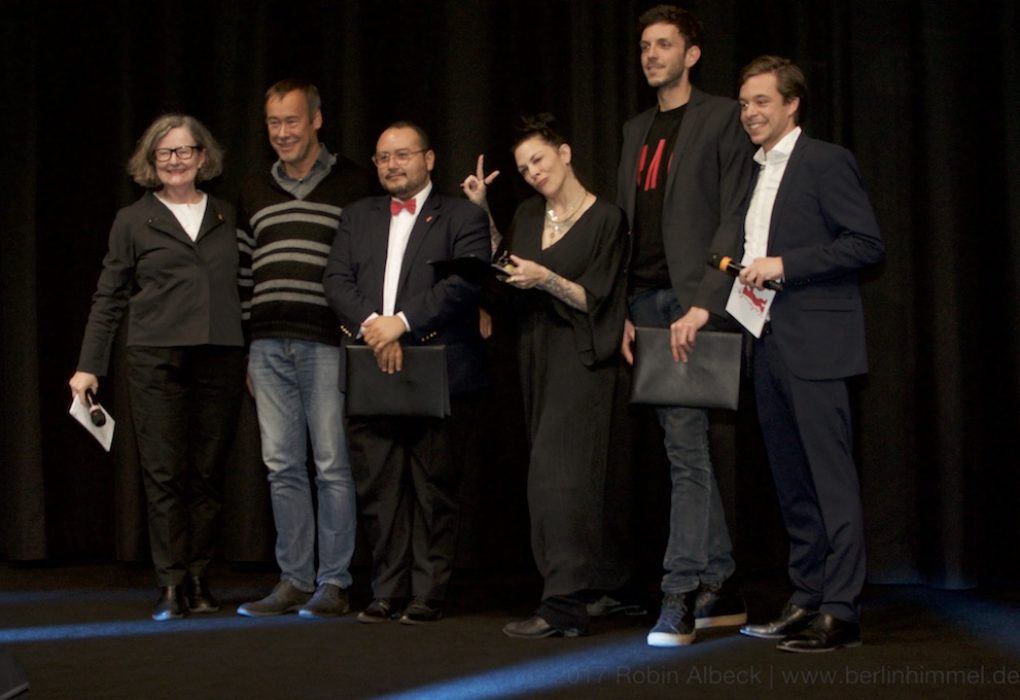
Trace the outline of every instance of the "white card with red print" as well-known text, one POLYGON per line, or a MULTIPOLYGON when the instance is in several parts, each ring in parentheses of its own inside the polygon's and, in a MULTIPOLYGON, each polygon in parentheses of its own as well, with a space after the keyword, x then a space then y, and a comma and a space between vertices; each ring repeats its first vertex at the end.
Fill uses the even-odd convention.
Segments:
POLYGON ((762 330, 769 316, 769 309, 777 292, 767 289, 757 289, 744 283, 740 279, 736 279, 733 284, 725 310, 757 338, 761 336, 762 330))

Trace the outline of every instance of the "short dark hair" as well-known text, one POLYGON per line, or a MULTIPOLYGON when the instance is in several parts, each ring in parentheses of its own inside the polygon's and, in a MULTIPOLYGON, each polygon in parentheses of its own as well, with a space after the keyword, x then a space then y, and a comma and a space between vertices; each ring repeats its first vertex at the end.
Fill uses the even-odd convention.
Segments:
POLYGON ((556 149, 568 142, 564 135, 552 126, 557 121, 553 115, 547 112, 533 115, 527 114, 521 116, 518 123, 514 128, 515 136, 511 148, 511 152, 515 151, 520 144, 534 137, 538 137, 556 149))
POLYGON ((408 120, 400 120, 390 124, 384 131, 391 129, 410 129, 414 131, 418 137, 422 148, 427 151, 431 149, 430 140, 428 134, 422 127, 415 123, 408 120))
POLYGON ((298 91, 304 93, 307 103, 309 121, 314 120, 315 114, 321 110, 321 100, 319 92, 316 86, 302 79, 296 78, 289 78, 277 82, 268 89, 265 95, 266 103, 272 98, 282 100, 289 92, 298 91))
POLYGON ((804 113, 807 95, 807 84, 803 72, 789 59, 773 55, 763 55, 754 59, 743 68, 740 73, 740 84, 743 85, 749 78, 766 73, 775 73, 777 80, 777 88, 786 104, 795 98, 799 99, 799 105, 794 117, 795 123, 799 124, 804 113))
POLYGON ((157 189, 163 186, 156 172, 154 151, 156 144, 174 128, 183 127, 189 129, 196 145, 205 153, 205 162, 196 174, 196 183, 213 178, 222 172, 224 150, 214 138, 208 128, 197 119, 189 115, 174 113, 159 116, 144 132, 127 164, 127 172, 139 185, 151 189, 157 189))
POLYGON ((695 46, 701 47, 703 40, 703 26, 699 19, 690 11, 671 5, 658 5, 644 12, 639 18, 639 35, 650 25, 661 23, 671 24, 677 27, 678 31, 685 41, 685 50, 695 46))

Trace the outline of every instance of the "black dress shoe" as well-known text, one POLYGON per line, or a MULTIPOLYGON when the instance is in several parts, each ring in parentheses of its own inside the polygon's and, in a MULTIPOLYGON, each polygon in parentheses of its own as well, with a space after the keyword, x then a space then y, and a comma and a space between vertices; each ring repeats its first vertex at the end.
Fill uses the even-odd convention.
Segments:
POLYGON ((407 607, 403 612, 399 620, 403 624, 412 625, 423 624, 440 620, 441 614, 438 604, 430 602, 424 599, 415 598, 407 607))
POLYGON ((780 614, 780 618, 769 623, 756 625, 745 625, 741 627, 740 633, 748 636, 767 639, 782 639, 805 630, 818 615, 818 611, 805 609, 788 602, 780 614))
POLYGON ((860 646, 861 642, 860 624, 844 621, 827 614, 819 614, 807 629, 787 637, 778 644, 777 649, 788 652, 807 653, 829 652, 841 648, 848 648, 860 646))
POLYGON ((536 615, 526 620, 511 622, 504 626, 503 631, 507 636, 524 639, 536 639, 559 635, 566 637, 577 637, 584 633, 576 628, 558 628, 552 625, 543 618, 536 615))
POLYGON ((209 590, 207 580, 201 577, 194 577, 189 579, 187 590, 187 603, 189 613, 198 614, 208 614, 218 612, 220 608, 219 604, 209 590))
POLYGON ((177 586, 169 585, 160 588, 160 596, 154 608, 151 616, 154 621, 163 621, 183 618, 186 610, 182 586, 177 586))
POLYGON ((393 617, 392 604, 389 599, 374 599, 366 608, 357 615, 357 621, 364 623, 379 623, 388 621, 393 617))

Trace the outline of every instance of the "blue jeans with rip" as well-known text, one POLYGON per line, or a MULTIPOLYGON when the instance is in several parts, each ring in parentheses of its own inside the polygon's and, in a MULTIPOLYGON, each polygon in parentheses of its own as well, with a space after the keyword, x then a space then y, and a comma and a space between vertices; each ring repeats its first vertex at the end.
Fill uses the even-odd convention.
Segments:
POLYGON ((287 580, 300 590, 311 591, 319 584, 331 583, 347 589, 352 581, 349 568, 355 544, 356 520, 356 497, 343 423, 344 396, 338 385, 340 348, 322 343, 286 338, 261 338, 251 343, 248 369, 254 392, 261 436, 263 460, 268 467, 271 498, 277 534, 276 556, 283 580, 287 580), (307 463, 309 439, 315 467, 315 504, 313 498, 307 463), (315 566, 316 543, 318 554, 317 572, 315 566))

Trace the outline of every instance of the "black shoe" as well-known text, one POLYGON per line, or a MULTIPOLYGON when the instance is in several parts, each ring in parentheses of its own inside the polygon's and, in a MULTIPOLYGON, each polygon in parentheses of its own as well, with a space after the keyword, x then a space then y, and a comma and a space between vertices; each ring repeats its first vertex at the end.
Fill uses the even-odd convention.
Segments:
POLYGON ((789 602, 780 614, 780 618, 765 624, 753 625, 745 625, 740 629, 740 633, 747 636, 768 639, 782 639, 798 633, 806 629, 818 615, 818 611, 804 609, 789 602))
POLYGON ((647 645, 657 647, 674 647, 688 645, 694 641, 696 634, 694 611, 697 590, 679 594, 666 594, 663 600, 659 618, 656 624, 647 635, 647 645))
POLYGON ((603 595, 593 602, 587 603, 586 607, 589 617, 601 617, 619 614, 630 616, 641 616, 647 614, 647 611, 643 605, 635 602, 625 602, 607 594, 603 595))
POLYGON ((581 636, 583 632, 576 628, 558 628, 552 625, 543 618, 537 615, 525 620, 511 622, 503 627, 504 634, 513 638, 530 639, 544 638, 558 635, 569 638, 581 636))
POLYGON ((154 621, 164 621, 183 618, 186 610, 183 590, 182 586, 167 585, 160 588, 160 596, 154 608, 151 616, 154 621))
POLYGON ((728 580, 721 585, 702 584, 697 593, 694 613, 696 629, 703 629, 742 625, 747 622, 747 616, 746 605, 742 595, 738 588, 728 580))
POLYGON ((357 615, 357 621, 364 623, 379 623, 388 621, 394 616, 392 610, 392 602, 388 599, 374 599, 366 608, 357 615))
POLYGON ((821 614, 816 616, 807 629, 789 636, 781 641, 776 648, 782 651, 802 653, 810 653, 827 652, 842 648, 849 648, 861 646, 861 632, 859 624, 841 620, 828 614, 821 614))
POLYGON ((186 595, 188 612, 194 614, 208 614, 218 612, 220 608, 219 604, 209 590, 207 580, 201 577, 193 577, 189 579, 186 595))
POLYGON ((438 621, 441 616, 441 612, 437 604, 431 603, 425 599, 415 598, 405 609, 400 617, 399 622, 403 624, 412 625, 423 624, 438 621))

